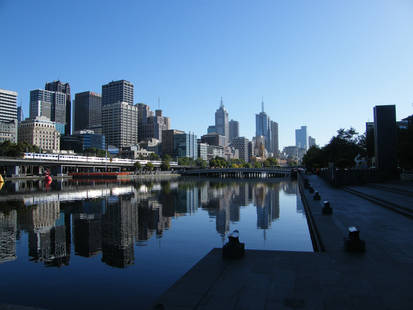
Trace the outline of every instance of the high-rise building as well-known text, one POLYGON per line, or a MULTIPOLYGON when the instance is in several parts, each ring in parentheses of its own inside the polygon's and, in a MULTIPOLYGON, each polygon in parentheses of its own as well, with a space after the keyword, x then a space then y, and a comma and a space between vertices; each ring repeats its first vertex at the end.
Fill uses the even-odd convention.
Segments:
POLYGON ((207 130, 208 135, 210 133, 217 133, 215 125, 210 125, 207 130))
MULTIPOLYGON (((72 119, 71 117, 72 113, 71 102, 71 94, 70 87, 69 83, 63 83, 59 81, 55 81, 47 83, 46 82, 45 89, 46 90, 57 92, 66 94, 65 116, 65 134, 70 136, 71 132, 71 123, 72 119)), ((52 120, 57 122, 57 121, 52 119, 52 120)))
POLYGON ((119 148, 134 145, 138 143, 138 107, 125 102, 119 102, 115 103, 102 105, 102 127, 103 135, 105 135, 107 144, 115 146, 119 148))
POLYGON ((301 128, 300 129, 296 129, 295 132, 296 145, 298 148, 307 149, 307 126, 301 126, 301 128))
POLYGON ((134 86, 131 82, 124 80, 117 81, 113 81, 109 83, 102 86, 102 106, 119 102, 125 102, 129 104, 129 105, 133 105, 134 97, 134 86))
POLYGON ((55 123, 51 121, 45 116, 38 116, 36 117, 27 119, 21 122, 18 129, 18 141, 23 142, 37 146, 43 150, 56 151, 60 151, 60 134, 56 128, 55 123))
POLYGON ((162 116, 162 110, 156 110, 154 115, 148 116, 143 126, 142 138, 141 141, 145 140, 149 140, 153 138, 158 139, 161 143, 162 141, 162 131, 170 129, 170 119, 167 117, 162 116))
POLYGON ((148 105, 141 103, 139 103, 137 104, 138 108, 138 118, 139 116, 138 123, 138 137, 139 142, 144 141, 144 127, 147 121, 148 117, 153 116, 153 113, 148 105))
POLYGON ((396 112, 396 105, 381 105, 374 107, 374 139, 375 153, 376 167, 389 175, 395 172, 397 168, 397 135, 396 112))
POLYGON ((239 137, 239 122, 234 120, 230 120, 229 123, 229 142, 230 144, 233 140, 235 138, 239 137))
POLYGON ((271 129, 271 150, 275 156, 279 154, 279 148, 278 129, 278 123, 274 121, 270 121, 271 129))
POLYGON ((180 130, 171 129, 162 131, 162 155, 166 155, 175 156, 174 147, 174 139, 175 135, 180 134, 184 134, 185 132, 180 130))
POLYGON ((0 90, 0 143, 6 141, 17 142, 17 92, 1 89, 0 90))
POLYGON ((221 99, 220 106, 215 113, 215 124, 216 132, 220 135, 225 137, 225 144, 228 144, 229 140, 229 130, 228 113, 224 107, 222 97, 221 99))
POLYGON ((225 143, 226 141, 224 136, 220 135, 217 133, 211 133, 201 136, 201 139, 202 143, 205 143, 209 145, 221 146, 221 147, 225 146, 225 143))
POLYGON ((247 162, 249 161, 248 146, 249 142, 247 138, 243 137, 237 137, 233 139, 231 144, 234 148, 238 150, 239 154, 239 159, 241 159, 247 162))
POLYGON ((208 151, 208 144, 200 142, 202 141, 200 140, 198 140, 198 158, 200 158, 204 160, 206 160, 209 158, 207 157, 208 151))
POLYGON ((269 117, 264 111, 264 103, 262 100, 262 111, 258 114, 256 114, 256 137, 258 137, 263 136, 265 140, 265 147, 268 152, 272 152, 271 145, 271 121, 269 117))
POLYGON ((308 138, 308 147, 311 148, 312 146, 316 146, 316 139, 310 136, 308 138))
POLYGON ((86 129, 93 130, 95 134, 102 134, 102 124, 101 120, 102 116, 102 98, 100 94, 89 91, 84 92, 75 94, 74 109, 74 131, 84 130, 86 129))
POLYGON ((178 134, 174 134, 174 151, 177 158, 184 157, 188 157, 196 160, 198 158, 197 139, 196 135, 192 133, 182 133, 178 134))
POLYGON ((18 106, 17 109, 17 119, 18 125, 23 119, 24 121, 24 115, 22 106, 18 106))
POLYGON ((43 116, 54 122, 57 130, 62 134, 66 133, 65 132, 66 124, 66 96, 64 93, 38 89, 30 91, 30 118, 34 118, 38 116, 43 116))

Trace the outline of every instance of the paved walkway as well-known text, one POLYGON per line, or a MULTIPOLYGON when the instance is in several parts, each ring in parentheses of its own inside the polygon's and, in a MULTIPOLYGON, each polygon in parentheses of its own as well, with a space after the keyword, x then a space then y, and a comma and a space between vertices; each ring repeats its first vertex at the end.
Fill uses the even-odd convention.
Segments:
POLYGON ((331 187, 315 176, 308 176, 309 180, 313 187, 320 192, 323 200, 329 200, 334 211, 332 216, 321 215, 321 202, 313 200, 308 191, 304 190, 304 198, 308 203, 321 240, 326 252, 316 253, 269 251, 248 251, 243 259, 238 261, 222 260, 221 249, 214 249, 168 290, 158 301, 158 309, 391 309, 413 309, 413 295, 411 285, 413 277, 413 220, 342 190, 331 187), (360 237, 366 241, 366 252, 362 254, 346 253, 343 248, 343 239, 347 234, 347 227, 356 225, 360 230, 360 237))

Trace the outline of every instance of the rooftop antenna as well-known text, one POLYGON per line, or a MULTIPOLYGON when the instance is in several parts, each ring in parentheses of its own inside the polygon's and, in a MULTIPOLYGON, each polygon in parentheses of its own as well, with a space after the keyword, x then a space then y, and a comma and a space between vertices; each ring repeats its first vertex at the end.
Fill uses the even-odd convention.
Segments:
POLYGON ((220 107, 221 107, 225 106, 223 104, 223 99, 221 95, 220 103, 220 107))
POLYGON ((262 98, 262 104, 261 102, 262 107, 262 111, 264 114, 264 105, 263 96, 262 98))

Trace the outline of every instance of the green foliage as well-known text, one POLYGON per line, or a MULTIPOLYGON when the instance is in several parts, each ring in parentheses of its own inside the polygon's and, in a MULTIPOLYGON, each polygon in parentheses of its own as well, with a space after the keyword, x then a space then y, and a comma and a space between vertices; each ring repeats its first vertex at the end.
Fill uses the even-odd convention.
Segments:
POLYGON ((178 164, 184 166, 195 166, 195 164, 196 164, 194 159, 193 158, 185 157, 182 157, 178 158, 178 164))
POLYGON ((148 162, 145 167, 146 169, 147 170, 152 171, 154 169, 154 165, 150 162, 148 162))
POLYGON ((149 158, 149 160, 159 160, 160 159, 159 155, 158 155, 155 153, 150 153, 149 158))
POLYGON ((139 163, 141 162, 136 161, 134 164, 135 170, 140 170, 142 167, 143 166, 139 163))
POLYGON ((262 168, 263 166, 264 165, 260 162, 256 161, 254 163, 254 168, 262 168))
POLYGON ((228 167, 228 163, 227 162, 224 158, 220 157, 217 156, 209 161, 209 166, 212 168, 224 168, 228 167))
POLYGON ((161 165, 160 167, 162 171, 166 171, 170 170, 170 165, 169 161, 166 161, 164 160, 161 165))
POLYGON ((169 163, 172 159, 172 157, 168 154, 164 154, 162 157, 163 161, 168 161, 169 163))
POLYGON ((209 163, 201 158, 198 158, 196 161, 196 165, 201 168, 203 169, 207 168, 208 164, 209 163))
POLYGON ((105 157, 106 155, 106 151, 104 150, 93 148, 88 148, 82 153, 89 156, 105 157))
POLYGON ((0 156, 13 157, 22 157, 25 152, 33 152, 38 153, 40 149, 36 146, 25 143, 13 143, 9 141, 6 141, 0 144, 0 156))
POLYGON ((278 164, 278 162, 276 158, 272 157, 269 157, 271 158, 267 158, 264 162, 264 164, 263 162, 264 167, 276 167, 278 164))

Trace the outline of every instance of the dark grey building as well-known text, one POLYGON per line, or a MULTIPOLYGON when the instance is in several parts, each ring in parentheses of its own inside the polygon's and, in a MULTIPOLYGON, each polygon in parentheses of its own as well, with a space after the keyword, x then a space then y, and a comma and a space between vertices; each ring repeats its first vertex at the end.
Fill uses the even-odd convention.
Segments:
POLYGON ((248 147, 249 141, 247 138, 243 137, 237 137, 232 140, 231 146, 238 150, 239 154, 239 159, 243 160, 246 162, 250 161, 249 160, 248 147))
POLYGON ((279 154, 279 147, 278 128, 278 123, 274 121, 270 121, 271 131, 271 150, 274 154, 275 155, 279 154))
POLYGON ((131 82, 124 80, 120 80, 118 81, 113 81, 109 83, 102 86, 102 106, 115 103, 121 102, 125 102, 133 106, 134 96, 134 86, 131 82))
MULTIPOLYGON (((70 87, 69 83, 63 83, 60 81, 55 81, 47 83, 46 82, 45 89, 46 90, 57 92, 66 94, 65 116, 65 134, 70 135, 71 133, 71 121, 72 121, 71 117, 72 113, 71 102, 71 94, 70 87)), ((62 112, 58 112, 59 116, 64 114, 60 114, 62 112)))
POLYGON ((230 120, 229 123, 229 141, 230 143, 234 140, 232 139, 239 137, 239 122, 234 120, 230 120))
POLYGON ((66 122, 66 96, 64 93, 45 90, 38 89, 30 91, 30 118, 34 119, 37 116, 45 116, 50 120, 56 123, 56 128, 61 134, 65 134, 66 122))
POLYGON ((226 140, 224 136, 220 135, 217 133, 211 133, 201 136, 201 142, 209 145, 222 146, 222 147, 225 146, 226 140))
POLYGON ((374 106, 374 131, 375 149, 376 167, 388 174, 391 174, 395 172, 397 167, 397 137, 396 114, 396 109, 395 105, 374 106))
POLYGON ((102 111, 102 98, 100 94, 89 91, 84 92, 75 94, 74 109, 74 131, 84 130, 85 129, 94 130, 95 133, 98 134, 102 133, 102 125, 101 121, 102 111))
POLYGON ((19 123, 24 120, 24 115, 22 106, 18 106, 17 109, 17 119, 18 123, 19 123))

